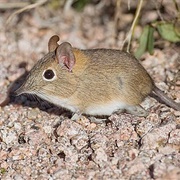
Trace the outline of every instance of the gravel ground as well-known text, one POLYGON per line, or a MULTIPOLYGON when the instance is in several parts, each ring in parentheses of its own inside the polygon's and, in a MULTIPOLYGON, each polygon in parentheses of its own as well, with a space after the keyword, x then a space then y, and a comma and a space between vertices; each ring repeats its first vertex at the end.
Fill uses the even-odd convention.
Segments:
MULTIPOLYGON (((7 99, 0 109, 0 179, 5 180, 19 180, 38 179, 36 180, 75 179, 81 180, 88 179, 113 179, 150 180, 154 179, 161 180, 180 180, 180 112, 174 110, 159 103, 154 98, 147 98, 141 105, 150 111, 148 118, 141 118, 126 114, 114 114, 101 123, 92 122, 89 117, 84 116, 77 121, 70 121, 71 113, 40 100, 27 96, 13 97, 12 92, 24 81, 24 74, 31 69, 34 64, 47 52, 47 43, 52 34, 57 34, 61 37, 61 41, 68 41, 75 46, 81 48, 92 48, 97 47, 114 48, 119 49, 122 45, 123 40, 125 35, 125 31, 120 32, 116 41, 112 36, 113 20, 106 17, 101 24, 101 18, 94 18, 100 14, 99 9, 89 5, 85 9, 81 14, 71 10, 68 14, 63 14, 59 11, 54 12, 50 11, 46 12, 46 8, 39 8, 30 12, 25 13, 18 18, 14 18, 7 28, 4 25, 8 17, 12 12, 0 12, 0 103, 7 99)), ((179 47, 175 45, 165 44, 162 50, 156 48, 153 56, 146 54, 143 57, 143 65, 151 75, 159 88, 165 91, 167 94, 178 102, 180 102, 180 91, 179 66, 180 60, 179 53, 179 47)), ((134 18, 130 15, 126 14, 125 19, 130 22, 134 18)), ((141 29, 137 27, 135 35, 138 37, 141 29)), ((135 42, 132 42, 132 48, 136 47, 135 42)))

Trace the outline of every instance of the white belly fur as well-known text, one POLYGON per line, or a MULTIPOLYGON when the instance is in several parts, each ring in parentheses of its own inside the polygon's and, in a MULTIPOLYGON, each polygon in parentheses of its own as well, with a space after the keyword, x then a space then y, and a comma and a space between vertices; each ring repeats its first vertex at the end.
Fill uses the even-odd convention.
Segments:
POLYGON ((47 96, 43 96, 39 95, 40 97, 60 107, 62 107, 68 109, 73 112, 77 112, 78 110, 78 108, 70 104, 72 104, 72 103, 68 101, 70 100, 66 99, 61 99, 63 98, 59 99, 58 97, 49 95, 46 97, 47 96))
MULTIPOLYGON (((124 103, 119 101, 112 101, 108 103, 103 105, 96 105, 98 104, 91 105, 85 109, 83 113, 91 115, 110 115, 114 112, 120 109, 124 109, 128 106, 124 103)), ((68 109, 73 112, 76 112, 80 110, 79 108, 73 105, 71 104, 73 103, 68 100, 70 99, 60 99, 55 96, 52 96, 48 95, 48 97, 43 96, 39 95, 42 98, 58 106, 64 107, 64 108, 68 109)))
POLYGON ((125 103, 117 101, 113 101, 106 104, 102 105, 96 105, 96 104, 87 108, 85 111, 86 114, 93 115, 110 115, 114 112, 120 109, 124 109, 128 106, 125 103))

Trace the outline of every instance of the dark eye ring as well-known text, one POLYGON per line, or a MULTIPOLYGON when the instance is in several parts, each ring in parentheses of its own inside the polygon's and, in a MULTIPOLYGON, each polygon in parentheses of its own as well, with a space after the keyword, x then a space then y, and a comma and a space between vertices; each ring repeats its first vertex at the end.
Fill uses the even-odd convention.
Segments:
POLYGON ((49 80, 49 81, 54 79, 55 75, 54 71, 52 69, 48 69, 44 71, 43 76, 45 80, 49 80))

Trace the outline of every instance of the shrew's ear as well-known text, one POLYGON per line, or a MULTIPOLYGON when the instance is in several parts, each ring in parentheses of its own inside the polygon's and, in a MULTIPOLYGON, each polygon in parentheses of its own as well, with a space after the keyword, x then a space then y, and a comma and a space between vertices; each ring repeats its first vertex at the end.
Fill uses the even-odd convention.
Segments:
POLYGON ((60 38, 56 35, 52 36, 49 40, 48 45, 48 51, 51 52, 55 50, 59 45, 57 42, 58 42, 60 38))
POLYGON ((72 70, 74 66, 76 61, 73 51, 73 49, 70 43, 66 42, 65 42, 58 46, 57 50, 56 48, 56 57, 58 61, 58 64, 62 65, 60 66, 65 66, 67 67, 69 71, 73 71, 72 70))

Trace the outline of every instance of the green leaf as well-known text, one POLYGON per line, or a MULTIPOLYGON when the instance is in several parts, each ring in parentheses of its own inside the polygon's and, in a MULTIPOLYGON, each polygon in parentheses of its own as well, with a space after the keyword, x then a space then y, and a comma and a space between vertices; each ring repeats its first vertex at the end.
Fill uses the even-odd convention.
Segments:
POLYGON ((175 22, 174 27, 175 31, 178 37, 179 36, 180 38, 180 18, 175 22))
POLYGON ((180 42, 180 38, 177 34, 175 30, 174 25, 173 23, 163 23, 161 22, 157 24, 157 27, 158 31, 162 38, 171 42, 180 42))
POLYGON ((2 175, 6 173, 7 172, 5 168, 1 168, 0 170, 0 174, 2 174, 2 175))
POLYGON ((147 45, 147 49, 151 56, 154 52, 154 35, 153 37, 154 32, 154 28, 151 26, 149 26, 148 40, 147 45))
POLYGON ((83 9, 86 5, 87 4, 91 1, 89 0, 77 0, 73 3, 73 7, 78 11, 82 11, 83 9))
POLYGON ((135 53, 135 57, 137 58, 140 58, 145 51, 146 51, 147 47, 148 40, 149 28, 149 24, 148 26, 144 26, 146 27, 144 28, 139 40, 139 46, 135 53))

